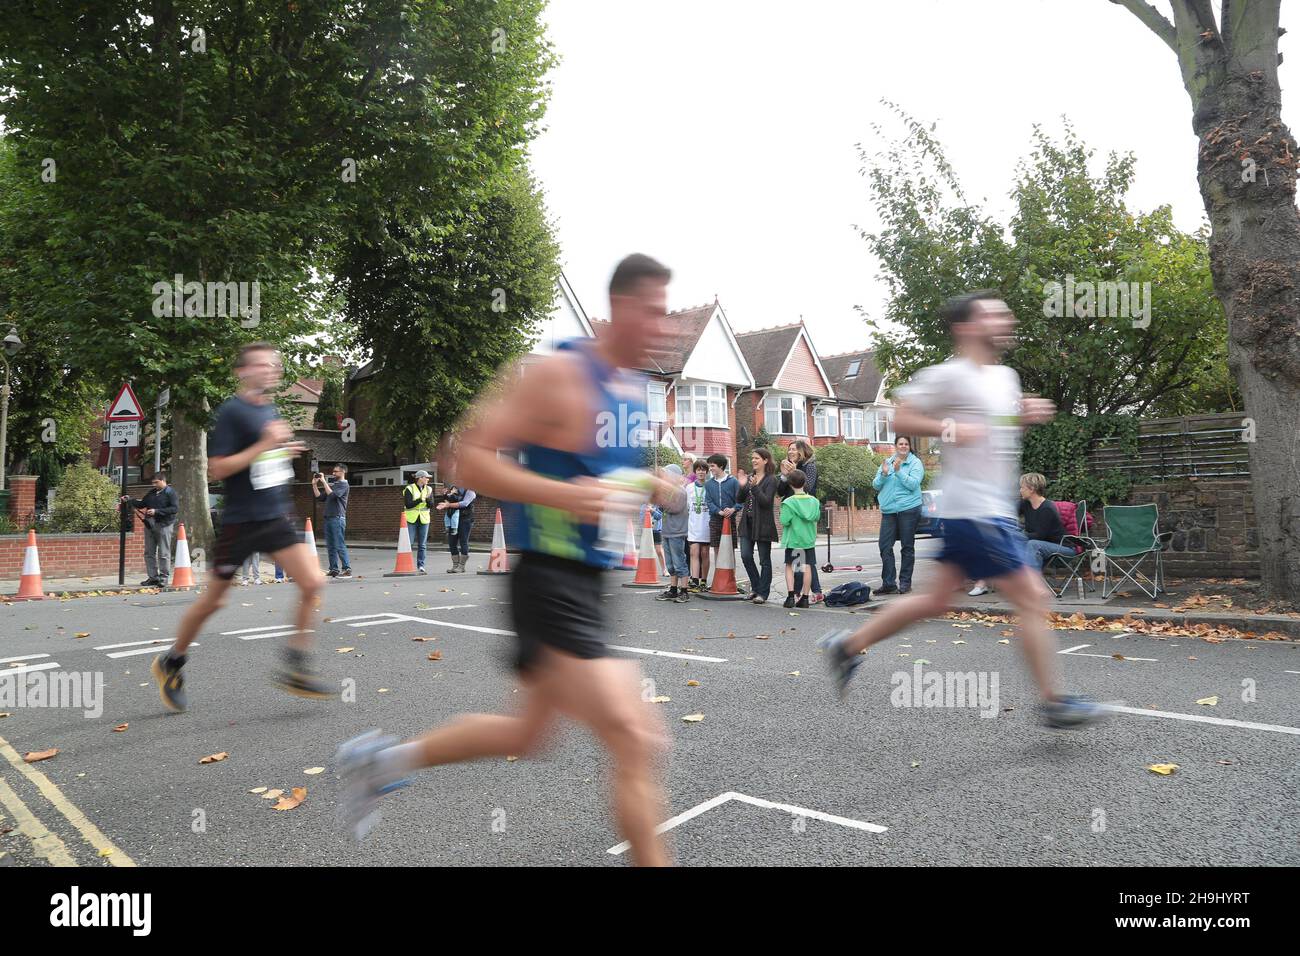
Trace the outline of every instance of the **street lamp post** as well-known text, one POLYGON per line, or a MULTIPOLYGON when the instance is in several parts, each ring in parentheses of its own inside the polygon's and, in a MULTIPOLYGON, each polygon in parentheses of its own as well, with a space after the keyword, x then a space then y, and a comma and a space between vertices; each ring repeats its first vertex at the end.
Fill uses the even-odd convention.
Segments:
MULTIPOLYGON (((0 360, 4 365, 5 374, 3 386, 0 390, 0 491, 4 491, 6 486, 7 430, 7 420, 10 392, 11 369, 9 359, 17 354, 25 346, 17 334, 16 327, 11 326, 3 341, 3 348, 0 352, 0 360)), ((4 308, 0 308, 2 314, 4 308)))

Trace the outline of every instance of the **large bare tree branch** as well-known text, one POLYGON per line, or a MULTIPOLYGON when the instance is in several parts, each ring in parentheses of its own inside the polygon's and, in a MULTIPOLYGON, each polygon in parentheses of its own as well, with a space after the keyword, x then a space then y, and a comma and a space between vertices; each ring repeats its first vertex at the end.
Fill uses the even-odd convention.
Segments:
POLYGON ((1175 28, 1154 6, 1141 0, 1111 0, 1112 3, 1125 7, 1150 29, 1173 50, 1178 51, 1175 28))

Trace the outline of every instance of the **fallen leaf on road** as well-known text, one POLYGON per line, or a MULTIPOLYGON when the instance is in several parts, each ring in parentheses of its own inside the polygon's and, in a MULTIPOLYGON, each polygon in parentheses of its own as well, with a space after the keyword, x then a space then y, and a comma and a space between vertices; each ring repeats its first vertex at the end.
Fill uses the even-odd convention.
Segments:
POLYGON ((11 716, 12 715, 8 712, 0 712, 0 719, 7 718, 11 716))
POLYGON ((251 794, 258 794, 265 793, 268 789, 265 785, 260 787, 254 788, 248 791, 251 794))
POLYGON ((518 756, 511 755, 506 757, 506 762, 514 762, 518 760, 518 756))
POLYGON ((291 810, 297 807, 306 799, 308 789, 300 787, 294 787, 291 796, 281 798, 277 804, 272 807, 273 810, 291 810))
POLYGON ((442 652, 434 650, 429 654, 427 659, 431 661, 438 661, 442 659, 442 652))
POLYGON ((645 632, 648 634, 656 634, 660 632, 657 630, 649 630, 645 632))
POLYGON ((919 768, 921 762, 913 761, 910 766, 915 769, 915 768, 919 768))
POLYGON ((730 638, 734 638, 736 633, 732 632, 728 632, 726 636, 726 637, 730 638))
POLYGON ((1116 653, 1116 654, 1111 655, 1113 659, 1120 660, 1126 660, 1126 658, 1121 654, 1116 653))
POLYGON ((928 639, 924 642, 928 643, 933 644, 937 643, 937 640, 932 640, 928 639))
POLYGON ((956 623, 951 626, 959 629, 969 629, 973 626, 969 624, 958 624, 956 623))
POLYGON ((262 792, 262 799, 276 799, 283 795, 284 791, 280 789, 265 791, 265 788, 261 788, 266 792, 262 792))
POLYGON ((660 695, 662 696, 657 696, 649 700, 650 703, 665 703, 671 701, 671 697, 660 695))
POLYGON ((1216 762, 1220 765, 1233 765, 1235 761, 1229 760, 1225 760, 1221 759, 1216 762))
POLYGON ((113 730, 115 732, 123 732, 127 730, 129 726, 128 722, 114 727, 113 730))
POLYGON ((763 640, 769 640, 771 635, 756 635, 754 639, 763 640))
POLYGON ((1001 632, 1001 636, 1006 637, 1010 637, 1014 636, 1014 631, 1010 630, 1004 630, 1001 632))
POLYGON ((955 645, 959 645, 966 644, 967 642, 963 640, 956 640, 952 642, 955 645))
POLYGON ((789 676, 801 676, 801 672, 797 670, 795 671, 789 672, 789 676))
POLYGON ((700 682, 696 680, 688 680, 686 683, 687 686, 694 687, 700 686, 700 682))
POLYGON ((356 649, 353 647, 342 647, 344 648, 339 648, 335 651, 341 654, 350 652, 356 649))
POLYGON ((1196 661, 1199 659, 1195 656, 1191 656, 1187 658, 1190 661, 1196 661))
POLYGON ((32 763, 45 760, 53 757, 59 752, 57 748, 52 748, 47 750, 41 751, 29 752, 24 755, 24 761, 28 763, 32 763))
POLYGON ((199 762, 201 764, 209 764, 225 760, 230 755, 226 752, 220 752, 215 754, 203 757, 199 762))
POLYGON ((911 656, 910 654, 906 653, 899 653, 897 656, 904 658, 907 658, 911 656))
POLYGON ((114 852, 112 848, 104 848, 99 853, 99 857, 103 858, 109 856, 114 852))
POLYGON ((90 636, 90 632, 79 632, 74 634, 74 637, 78 639, 82 639, 90 636))
POLYGON ((1203 698, 1196 701, 1197 705, 1217 706, 1219 699, 1218 695, 1214 695, 1209 697, 1203 698))
POLYGON ((411 640, 415 642, 427 642, 435 640, 437 638, 430 636, 427 637, 413 637, 411 640))
POLYGON ((1179 765, 1170 763, 1171 764, 1154 764, 1147 767, 1147 769, 1161 775, 1169 775, 1179 769, 1179 765))
POLYGON ((381 688, 376 692, 381 693, 388 693, 390 689, 386 688, 381 688))
MULTIPOLYGON (((913 662, 916 664, 929 664, 932 662, 927 659, 917 659, 913 662)), ((862 653, 866 654, 865 649, 862 653)))
POLYGON ((999 644, 1005 645, 1009 645, 1010 641, 1006 639, 1002 639, 996 642, 999 644))
POLYGON ((312 767, 304 770, 304 774, 309 775, 317 775, 325 771, 325 767, 312 767))
POLYGON ((704 715, 700 714, 685 715, 682 719, 685 722, 699 722, 704 719, 704 715))

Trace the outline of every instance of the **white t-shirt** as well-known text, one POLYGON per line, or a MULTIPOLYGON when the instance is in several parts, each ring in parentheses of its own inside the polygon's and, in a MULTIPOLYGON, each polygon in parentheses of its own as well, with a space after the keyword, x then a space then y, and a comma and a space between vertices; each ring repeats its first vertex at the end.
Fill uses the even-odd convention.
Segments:
POLYGON ((942 498, 939 509, 943 518, 1016 518, 1020 460, 1020 437, 1021 385, 1016 371, 1004 365, 978 365, 968 358, 957 357, 922 370, 897 392, 899 398, 929 417, 954 420, 958 425, 976 423, 985 425, 989 432, 982 440, 962 446, 944 440, 940 454, 942 498))
POLYGON ((710 543, 710 516, 707 504, 705 485, 697 483, 686 487, 688 514, 688 542, 710 543))

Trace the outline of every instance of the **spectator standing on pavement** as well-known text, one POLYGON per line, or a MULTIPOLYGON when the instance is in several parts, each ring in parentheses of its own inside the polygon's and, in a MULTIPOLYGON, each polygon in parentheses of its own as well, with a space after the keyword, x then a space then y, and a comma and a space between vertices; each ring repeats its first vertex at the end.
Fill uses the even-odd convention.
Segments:
POLYGON ((691 566, 690 591, 703 591, 707 585, 709 562, 710 522, 706 485, 708 474, 708 465, 703 459, 696 459, 693 465, 694 482, 686 487, 688 503, 688 542, 691 566))
POLYGON ((242 585, 246 586, 251 585, 260 585, 263 583, 260 575, 260 566, 261 556, 260 552, 254 552, 243 563, 241 572, 242 578, 242 585))
POLYGON ((725 455, 715 453, 707 458, 710 477, 705 486, 710 518, 709 526, 710 546, 715 551, 720 548, 724 518, 732 518, 732 547, 734 551, 736 538, 735 519, 738 482, 736 478, 727 474, 729 462, 725 455))
POLYGON ((792 493, 782 500, 781 515, 784 537, 787 595, 784 608, 808 608, 812 576, 806 573, 806 565, 815 562, 816 525, 820 517, 820 502, 805 492, 805 475, 800 469, 794 469, 787 473, 787 483, 792 493), (801 589, 797 583, 797 570, 804 567, 801 589))
POLYGON ((442 500, 436 504, 437 510, 442 511, 447 527, 449 549, 452 559, 452 566, 448 569, 449 573, 464 573, 468 558, 468 549, 470 534, 473 522, 473 503, 477 496, 473 490, 456 486, 448 486, 442 500))
POLYGON ((347 466, 339 462, 332 468, 332 481, 327 481, 323 474, 314 475, 312 487, 315 498, 325 502, 324 527, 328 553, 329 577, 351 578, 350 557, 345 542, 346 519, 350 487, 346 478, 347 466))
POLYGON ((896 439, 894 454, 884 460, 879 467, 872 483, 882 515, 878 544, 882 563, 882 585, 876 591, 881 594, 910 592, 915 560, 915 536, 922 512, 921 484, 924 477, 924 464, 911 450, 910 439, 899 435, 896 439), (896 571, 894 552, 895 541, 901 544, 901 564, 896 571))
MULTIPOLYGON (((796 470, 802 471, 804 476, 803 493, 815 497, 817 489, 817 468, 814 458, 814 449, 805 440, 797 439, 787 448, 787 457, 780 465, 781 474, 778 480, 778 496, 783 499, 795 493, 790 486, 789 475, 796 470)), ((813 547, 814 557, 811 563, 812 584, 810 601, 816 604, 824 599, 815 558, 815 541, 813 547)), ((803 590, 800 581, 796 578, 796 591, 803 590)))
POLYGON ((132 499, 125 495, 121 499, 124 506, 139 509, 144 525, 144 555, 147 577, 140 586, 166 586, 170 578, 172 546, 176 516, 178 512, 178 497, 174 489, 169 486, 165 472, 157 472, 152 479, 152 489, 141 499, 132 499))
POLYGON ((739 522, 742 559, 751 585, 751 602, 762 605, 769 597, 772 577, 771 546, 778 539, 774 509, 774 498, 777 490, 776 467, 769 449, 759 447, 751 455, 753 477, 748 477, 742 469, 739 473, 737 499, 742 509, 739 522), (754 558, 755 548, 758 553, 758 565, 754 558))
POLYGON ((423 574, 427 574, 425 566, 428 531, 431 518, 429 502, 433 490, 429 483, 431 476, 429 472, 422 470, 417 472, 415 480, 404 488, 403 497, 408 533, 412 550, 416 552, 417 572, 423 574))
POLYGON ((684 603, 688 600, 689 561, 687 555, 687 537, 690 512, 688 505, 688 497, 692 492, 692 486, 682 486, 683 470, 675 464, 670 464, 664 469, 663 480, 677 486, 678 491, 667 497, 663 506, 662 535, 666 570, 669 577, 669 588, 656 596, 656 600, 684 603))

